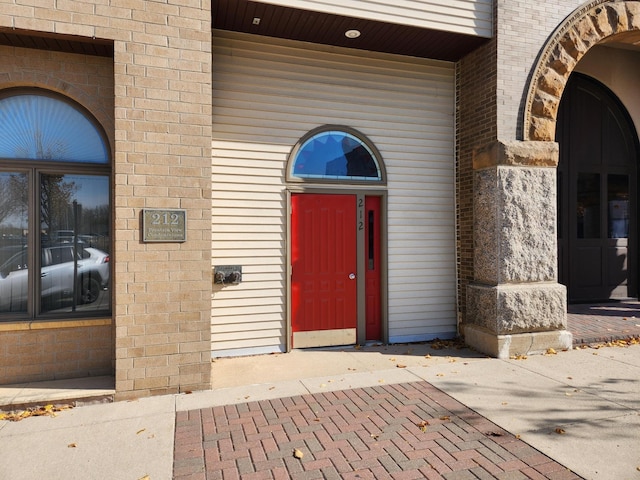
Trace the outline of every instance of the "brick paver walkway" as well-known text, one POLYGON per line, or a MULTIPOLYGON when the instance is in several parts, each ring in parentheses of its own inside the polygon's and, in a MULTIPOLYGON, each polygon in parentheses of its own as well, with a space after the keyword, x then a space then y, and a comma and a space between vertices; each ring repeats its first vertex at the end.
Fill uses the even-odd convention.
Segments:
POLYGON ((174 479, 290 479, 415 479, 419 478, 456 480, 477 479, 576 479, 581 478, 426 382, 395 384, 224 406, 178 413, 176 417, 174 468, 174 479), (294 457, 295 449, 303 454, 302 458, 294 457))
POLYGON ((603 342, 640 337, 640 301, 627 301, 596 304, 569 304, 568 309, 568 329, 573 335, 575 345, 603 342))

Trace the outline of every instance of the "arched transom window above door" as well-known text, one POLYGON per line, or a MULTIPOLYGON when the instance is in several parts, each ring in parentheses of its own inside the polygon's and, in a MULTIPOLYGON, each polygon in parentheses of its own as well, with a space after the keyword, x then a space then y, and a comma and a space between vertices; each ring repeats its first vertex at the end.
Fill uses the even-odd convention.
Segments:
POLYGON ((383 184, 386 180, 383 164, 379 153, 371 141, 355 130, 347 127, 335 126, 324 126, 310 132, 301 139, 292 151, 287 172, 287 180, 292 181, 332 183, 370 183, 383 184))

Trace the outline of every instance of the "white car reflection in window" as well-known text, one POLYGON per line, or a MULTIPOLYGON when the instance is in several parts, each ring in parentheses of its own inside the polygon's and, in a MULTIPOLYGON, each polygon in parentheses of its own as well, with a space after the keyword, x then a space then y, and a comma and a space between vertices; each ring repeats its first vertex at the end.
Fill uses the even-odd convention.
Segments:
MULTIPOLYGON (((41 254, 41 296, 44 302, 51 300, 74 300, 73 296, 75 287, 75 304, 91 304, 97 300, 102 290, 107 287, 109 280, 109 254, 95 248, 79 246, 77 253, 77 281, 74 286, 74 274, 73 245, 66 244, 42 248, 41 254)), ((27 253, 26 249, 10 257, 0 268, 0 312, 7 312, 26 311, 26 307, 28 295, 28 280, 27 253)))

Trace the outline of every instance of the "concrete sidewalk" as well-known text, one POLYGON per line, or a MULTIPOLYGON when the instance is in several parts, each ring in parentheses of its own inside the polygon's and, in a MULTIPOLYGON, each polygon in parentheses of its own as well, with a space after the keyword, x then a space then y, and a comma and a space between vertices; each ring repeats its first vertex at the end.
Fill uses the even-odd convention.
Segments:
MULTIPOLYGON (((0 466, 0 479, 23 479, 172 479, 174 452, 183 440, 179 435, 174 445, 176 416, 188 419, 190 413, 225 405, 241 406, 265 400, 315 394, 322 397, 333 391, 346 390, 349 395, 361 388, 396 385, 422 382, 433 401, 455 400, 584 478, 591 479, 640 479, 640 346, 576 350, 518 360, 488 359, 466 349, 433 349, 431 344, 297 351, 286 354, 216 360, 213 365, 214 387, 211 391, 81 407, 59 413, 57 417, 28 418, 19 422, 0 422, 0 443, 6 455, 0 466), (446 393, 443 397, 431 385, 446 393)), ((563 470, 539 478, 565 478, 570 472, 563 470)), ((528 478, 514 473, 507 478, 528 478)))

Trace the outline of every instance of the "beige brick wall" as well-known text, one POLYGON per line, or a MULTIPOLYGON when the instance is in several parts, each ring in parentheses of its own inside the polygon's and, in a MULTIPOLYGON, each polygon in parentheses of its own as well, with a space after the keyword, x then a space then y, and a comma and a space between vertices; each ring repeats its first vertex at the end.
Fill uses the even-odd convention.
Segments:
MULTIPOLYGON (((208 0, 169 0, 162 2, 140 0, 98 1, 70 1, 44 2, 0 0, 0 27, 93 37, 113 41, 114 59, 108 59, 113 69, 113 109, 103 114, 94 113, 108 132, 113 143, 114 227, 114 300, 116 389, 118 398, 210 388, 210 317, 211 295, 210 225, 211 131, 211 6, 208 0), (141 208, 183 208, 187 210, 187 241, 183 243, 141 243, 140 224, 141 208)), ((38 82, 50 87, 46 72, 40 72, 38 82)), ((68 88, 77 88, 76 81, 68 80, 68 88)), ((76 55, 80 62, 88 61, 86 56, 76 55)), ((89 92, 80 103, 90 102, 89 92)), ((45 55, 33 49, 29 55, 45 55)), ((67 86, 61 84, 60 91, 66 91, 67 86)))
POLYGON ((114 149, 114 128, 113 111, 114 107, 113 68, 113 59, 95 56, 80 55, 24 48, 17 48, 0 45, 0 89, 15 87, 39 87, 59 93, 76 101, 89 111, 102 126, 109 139, 111 149, 114 149))
POLYGON ((85 322, 65 322, 43 323, 32 329, 5 331, 0 330, 0 377, 2 384, 6 384, 101 375, 111 375, 113 371, 113 330, 110 319, 85 322), (94 325, 81 325, 88 322, 94 325))

